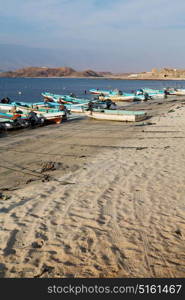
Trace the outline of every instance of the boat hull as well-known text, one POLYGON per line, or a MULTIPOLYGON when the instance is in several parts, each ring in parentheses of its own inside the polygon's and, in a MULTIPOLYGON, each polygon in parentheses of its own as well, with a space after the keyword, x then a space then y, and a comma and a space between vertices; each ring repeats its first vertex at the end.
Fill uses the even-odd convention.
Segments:
POLYGON ((13 121, 9 119, 5 118, 0 118, 0 125, 2 132, 5 130, 13 129, 14 128, 13 123, 13 121))
POLYGON ((129 113, 125 111, 125 113, 114 113, 108 112, 110 113, 103 112, 91 111, 93 112, 87 111, 84 113, 89 117, 94 119, 103 120, 115 121, 128 122, 133 122, 140 121, 146 119, 147 115, 145 112, 141 113, 141 111, 139 114, 135 113, 129 113))
POLYGON ((105 97, 101 96, 100 95, 99 100, 104 101, 108 100, 109 99, 113 101, 114 102, 128 102, 139 101, 144 100, 144 96, 142 95, 124 95, 120 96, 109 96, 105 97))
POLYGON ((181 91, 177 91, 176 90, 175 95, 180 96, 185 96, 185 90, 181 91))
POLYGON ((52 123, 56 124, 60 124, 62 122, 63 118, 61 117, 47 117, 46 119, 45 117, 45 122, 48 123, 52 124, 50 123, 54 124, 52 123))

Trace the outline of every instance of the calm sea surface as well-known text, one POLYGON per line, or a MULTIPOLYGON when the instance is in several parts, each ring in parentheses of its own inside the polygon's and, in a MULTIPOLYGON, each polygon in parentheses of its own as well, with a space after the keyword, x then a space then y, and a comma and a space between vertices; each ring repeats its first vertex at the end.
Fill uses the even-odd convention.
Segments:
POLYGON ((117 88, 121 90, 126 92, 130 92, 139 88, 146 87, 160 89, 167 87, 185 87, 185 81, 177 81, 171 80, 167 81, 161 80, 154 81, 146 80, 122 80, 100 79, 92 79, 54 78, 0 78, 0 100, 4 97, 9 97, 13 101, 36 102, 42 101, 41 92, 49 92, 57 94, 67 94, 74 93, 76 96, 86 98, 92 98, 92 95, 83 93, 86 89, 87 93, 91 88, 108 89, 113 89, 117 88))

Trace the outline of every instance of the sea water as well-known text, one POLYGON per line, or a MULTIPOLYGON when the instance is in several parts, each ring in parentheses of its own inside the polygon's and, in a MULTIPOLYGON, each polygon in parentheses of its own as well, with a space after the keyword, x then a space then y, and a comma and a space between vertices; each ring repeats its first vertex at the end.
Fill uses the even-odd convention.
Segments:
POLYGON ((146 87, 150 88, 159 89, 167 88, 165 87, 185 88, 185 81, 177 80, 179 81, 171 80, 125 80, 109 79, 101 78, 99 79, 85 78, 33 78, 0 78, 0 100, 5 97, 9 97, 12 101, 35 102, 39 102, 44 100, 40 93, 47 92, 64 95, 68 95, 72 93, 81 98, 91 99, 95 96, 89 94, 89 89, 115 89, 119 89, 125 92, 131 92, 137 89, 146 87))

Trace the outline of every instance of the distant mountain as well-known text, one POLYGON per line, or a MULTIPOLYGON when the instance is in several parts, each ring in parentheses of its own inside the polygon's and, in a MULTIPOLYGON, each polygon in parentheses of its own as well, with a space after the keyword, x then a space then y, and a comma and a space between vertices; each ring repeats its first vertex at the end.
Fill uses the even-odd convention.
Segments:
POLYGON ((97 73, 101 74, 99 75, 106 76, 110 76, 114 74, 111 72, 102 71, 97 73))
POLYGON ((94 71, 93 70, 77 71, 72 68, 68 67, 53 68, 43 67, 27 67, 29 68, 24 68, 13 71, 9 71, 0 73, 0 77, 47 77, 101 77, 101 75, 94 71))

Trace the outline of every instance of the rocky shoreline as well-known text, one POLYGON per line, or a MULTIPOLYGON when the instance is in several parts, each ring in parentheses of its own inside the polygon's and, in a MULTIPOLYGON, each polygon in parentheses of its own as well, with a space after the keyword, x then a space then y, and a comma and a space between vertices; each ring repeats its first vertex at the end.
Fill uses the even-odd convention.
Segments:
POLYGON ((119 73, 119 74, 108 72, 99 72, 91 70, 77 71, 69 67, 52 68, 42 67, 29 67, 27 68, 19 69, 15 71, 1 72, 0 77, 16 78, 20 77, 37 78, 82 78, 109 79, 132 80, 185 80, 185 70, 170 69, 166 68, 160 70, 154 69, 150 72, 133 73, 119 73))

